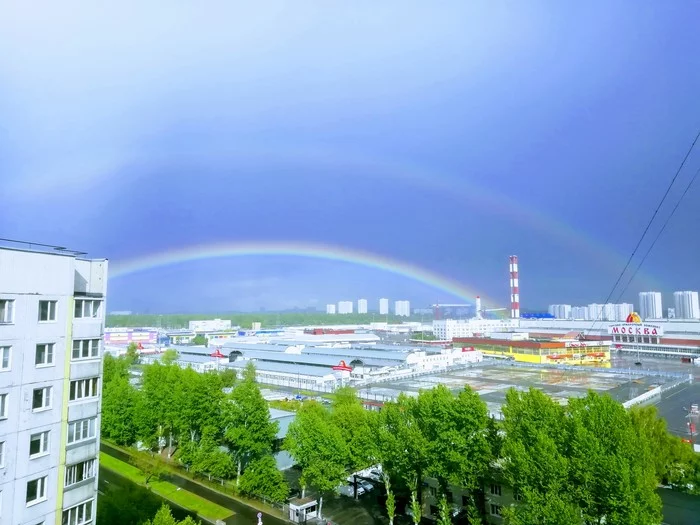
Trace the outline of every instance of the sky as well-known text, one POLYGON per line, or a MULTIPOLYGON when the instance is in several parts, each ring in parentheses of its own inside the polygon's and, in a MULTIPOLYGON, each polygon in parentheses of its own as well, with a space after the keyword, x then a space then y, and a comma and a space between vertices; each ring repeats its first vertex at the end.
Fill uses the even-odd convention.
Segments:
MULTIPOLYGON (((464 302, 481 293, 492 307, 508 305, 508 255, 519 255, 522 309, 541 310, 551 303, 585 304, 604 301, 700 127, 700 4, 696 2, 640 2, 631 10, 627 1, 557 2, 266 1, 258 2, 69 2, 34 4, 0 1, 0 229, 0 237, 62 245, 108 259, 115 270, 142 259, 177 251, 205 252, 208 245, 299 243, 326 246, 326 252, 358 251, 420 269, 412 274, 329 258, 259 253, 183 261, 111 277, 108 309, 147 312, 208 312, 306 307, 366 297, 374 309, 377 298, 409 299, 416 308, 438 302, 464 302), (427 274, 461 285, 436 287, 427 274)), ((678 289, 700 290, 699 182, 692 187, 635 279, 611 298, 635 302, 637 292, 654 289, 669 294, 678 289)), ((700 163, 700 144, 690 157, 651 231, 655 234, 700 163)))

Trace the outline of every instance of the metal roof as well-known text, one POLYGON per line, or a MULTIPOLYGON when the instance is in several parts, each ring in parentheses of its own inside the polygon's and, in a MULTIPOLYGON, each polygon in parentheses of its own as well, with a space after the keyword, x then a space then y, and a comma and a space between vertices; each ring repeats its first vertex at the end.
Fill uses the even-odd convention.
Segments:
POLYGON ((364 365, 380 367, 396 366, 397 364, 405 362, 406 355, 401 353, 401 359, 382 358, 372 355, 367 355, 363 356, 347 353, 337 353, 339 352, 325 353, 321 352, 307 353, 306 350, 317 350, 315 349, 305 349, 300 353, 275 352, 253 349, 246 349, 241 351, 241 353, 244 359, 253 359, 257 361, 268 361, 288 363, 308 364, 314 366, 325 366, 329 368, 338 364, 342 359, 348 364, 357 359, 361 359, 364 365))
MULTIPOLYGON (((318 366, 302 365, 291 363, 287 363, 267 361, 252 361, 256 369, 260 371, 280 372, 292 376, 298 374, 308 376, 312 376, 321 378, 326 376, 335 375, 332 369, 318 366)), ((249 362, 244 360, 230 363, 223 363, 221 366, 242 369, 246 367, 249 362)))

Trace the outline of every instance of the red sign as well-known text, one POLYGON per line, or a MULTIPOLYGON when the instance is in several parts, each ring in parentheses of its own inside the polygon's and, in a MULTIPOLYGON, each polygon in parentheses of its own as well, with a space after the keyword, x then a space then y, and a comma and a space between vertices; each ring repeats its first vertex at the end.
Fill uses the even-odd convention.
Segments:
POLYGON ((656 327, 634 326, 621 326, 617 325, 611 327, 613 335, 614 334, 645 335, 658 335, 658 331, 656 327))
POLYGON ((220 348, 217 348, 215 352, 210 355, 212 357, 219 358, 223 358, 227 357, 225 355, 221 353, 220 348))
POLYGON ((348 366, 345 362, 344 360, 341 360, 339 364, 332 367, 333 370, 338 371, 346 371, 350 372, 352 371, 352 367, 348 366))

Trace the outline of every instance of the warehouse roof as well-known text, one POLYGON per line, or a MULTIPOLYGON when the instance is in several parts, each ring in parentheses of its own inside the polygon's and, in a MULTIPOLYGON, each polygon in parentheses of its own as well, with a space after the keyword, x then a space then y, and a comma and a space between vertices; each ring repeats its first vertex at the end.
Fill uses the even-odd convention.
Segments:
MULTIPOLYGON (((294 375, 298 374, 306 376, 322 377, 335 375, 333 369, 317 366, 303 365, 292 363, 287 363, 267 361, 254 361, 253 363, 258 371, 280 372, 290 375, 294 375)), ((223 366, 239 369, 245 368, 249 361, 236 361, 229 363, 224 363, 223 366)))

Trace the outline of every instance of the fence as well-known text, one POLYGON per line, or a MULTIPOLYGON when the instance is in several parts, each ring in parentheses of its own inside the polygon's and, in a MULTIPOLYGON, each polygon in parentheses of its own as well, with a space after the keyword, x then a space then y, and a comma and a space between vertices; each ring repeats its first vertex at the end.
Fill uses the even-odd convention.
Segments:
POLYGON ((686 373, 672 372, 666 372, 637 368, 606 368, 577 365, 567 365, 545 364, 526 363, 510 361, 493 361, 490 366, 541 369, 561 370, 583 372, 593 372, 626 375, 639 375, 649 377, 658 377, 668 379, 682 379, 686 383, 688 377, 686 373))
POLYGON ((662 392, 662 387, 657 387, 623 403, 624 408, 629 408, 636 405, 641 404, 656 397, 660 397, 662 392))

